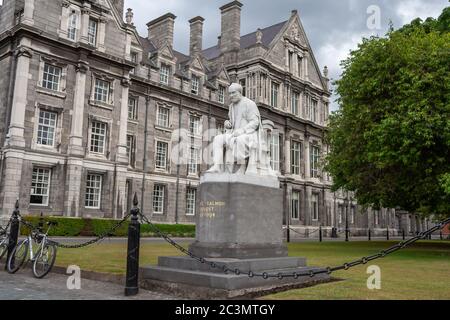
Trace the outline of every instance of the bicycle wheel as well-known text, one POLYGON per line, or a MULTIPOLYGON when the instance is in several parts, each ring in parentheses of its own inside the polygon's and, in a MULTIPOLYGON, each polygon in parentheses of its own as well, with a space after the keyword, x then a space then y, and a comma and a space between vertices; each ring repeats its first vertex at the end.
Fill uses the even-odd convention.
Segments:
POLYGON ((23 265, 28 255, 29 247, 29 243, 28 238, 24 240, 20 241, 15 248, 14 248, 12 253, 7 262, 7 271, 10 273, 14 273, 18 271, 23 265))
POLYGON ((51 270, 55 262, 57 249, 55 244, 49 243, 45 243, 43 248, 39 249, 33 264, 33 273, 36 278, 42 278, 48 274, 51 270))
POLYGON ((0 238, 0 260, 6 255, 8 248, 8 237, 2 237, 4 238, 0 238))

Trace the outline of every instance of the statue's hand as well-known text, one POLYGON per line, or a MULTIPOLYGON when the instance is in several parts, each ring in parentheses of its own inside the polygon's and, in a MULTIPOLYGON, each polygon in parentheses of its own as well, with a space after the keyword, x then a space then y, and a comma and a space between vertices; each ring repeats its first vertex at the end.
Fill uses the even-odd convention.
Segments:
POLYGON ((232 129, 232 125, 230 121, 228 120, 227 119, 224 123, 225 130, 226 129, 232 129))
POLYGON ((233 133, 233 137, 237 137, 245 133, 246 132, 242 129, 236 129, 233 133))

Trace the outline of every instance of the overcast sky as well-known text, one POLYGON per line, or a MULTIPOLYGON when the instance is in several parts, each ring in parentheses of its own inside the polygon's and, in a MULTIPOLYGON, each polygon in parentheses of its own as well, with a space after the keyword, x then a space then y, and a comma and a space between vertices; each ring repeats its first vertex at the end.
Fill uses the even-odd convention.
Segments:
MULTIPOLYGON (((449 5, 448 0, 310 0, 240 0, 244 4, 241 15, 241 35, 253 32, 259 27, 263 28, 288 19, 292 9, 297 9, 321 71, 325 65, 329 68, 330 78, 338 79, 341 73, 340 63, 348 54, 349 50, 356 48, 362 37, 379 34, 384 35, 388 29, 391 20, 395 29, 417 17, 424 19, 428 17, 438 17, 444 8, 449 5), (380 10, 380 29, 369 29, 367 25, 368 18, 372 22, 373 9, 368 7, 376 5, 380 10), (368 15, 368 8, 372 10, 368 15)), ((170 11, 177 16, 175 23, 175 35, 174 46, 176 50, 187 53, 189 49, 189 27, 188 20, 193 17, 199 15, 205 18, 204 27, 204 49, 215 45, 220 31, 220 6, 231 1, 223 0, 153 0, 149 1, 135 0, 125 0, 125 8, 133 8, 135 25, 141 35, 145 35, 147 22, 170 11)), ((337 105, 333 102, 332 109, 336 109, 337 105)))

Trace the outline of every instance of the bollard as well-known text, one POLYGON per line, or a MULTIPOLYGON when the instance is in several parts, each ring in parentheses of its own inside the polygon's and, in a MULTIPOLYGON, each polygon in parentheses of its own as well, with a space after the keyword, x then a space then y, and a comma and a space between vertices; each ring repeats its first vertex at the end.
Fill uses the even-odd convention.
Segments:
POLYGON ((406 230, 402 229, 402 240, 405 240, 405 231, 406 230))
MULTIPOLYGON (((10 227, 10 231, 8 245, 7 260, 5 261, 8 261, 10 256, 12 252, 16 246, 18 241, 19 231, 19 227, 20 223, 19 218, 20 213, 19 208, 19 200, 17 199, 15 206, 15 210, 13 211, 11 224, 10 227)), ((8 264, 5 264, 5 271, 6 269, 6 265, 8 264)))
POLYGON ((126 278, 125 296, 130 296, 138 294, 139 290, 138 282, 139 268, 139 258, 140 236, 140 224, 138 220, 138 216, 139 212, 137 195, 135 193, 133 201, 133 208, 131 211, 132 216, 129 224, 128 233, 127 265, 126 278))
POLYGON ((286 237, 287 235, 287 243, 290 243, 290 228, 288 225, 286 231, 287 232, 286 237))
POLYGON ((389 228, 387 228, 386 238, 388 242, 390 240, 389 235, 389 228))
POLYGON ((368 241, 371 241, 371 229, 368 229, 368 241))
POLYGON ((319 241, 322 242, 322 226, 319 226, 319 241))

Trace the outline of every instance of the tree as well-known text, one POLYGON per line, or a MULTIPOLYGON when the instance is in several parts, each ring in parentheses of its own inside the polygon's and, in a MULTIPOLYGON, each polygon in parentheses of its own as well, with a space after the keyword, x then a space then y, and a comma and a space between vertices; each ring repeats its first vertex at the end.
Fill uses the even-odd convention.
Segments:
POLYGON ((326 159, 325 169, 333 176, 333 190, 343 189, 354 191, 359 203, 365 206, 398 208, 418 213, 450 216, 450 71, 450 7, 447 7, 438 20, 430 18, 423 22, 418 19, 398 30, 392 30, 384 37, 373 37, 366 39, 342 62, 343 74, 336 84, 340 109, 331 115, 327 138, 332 150, 326 159))

